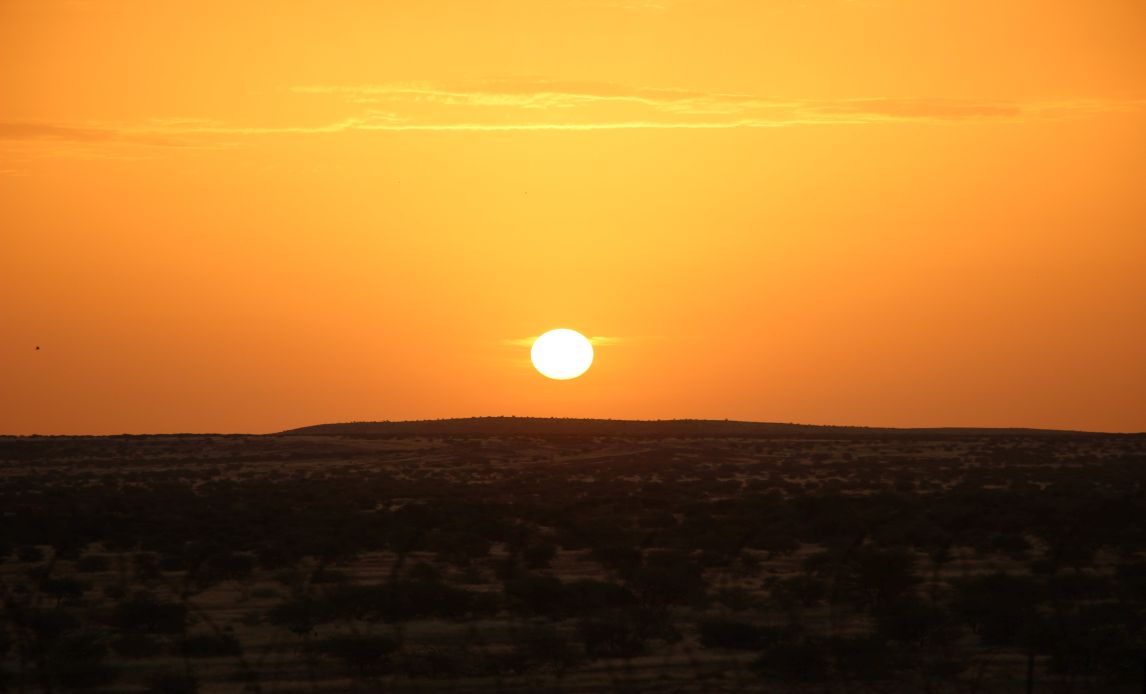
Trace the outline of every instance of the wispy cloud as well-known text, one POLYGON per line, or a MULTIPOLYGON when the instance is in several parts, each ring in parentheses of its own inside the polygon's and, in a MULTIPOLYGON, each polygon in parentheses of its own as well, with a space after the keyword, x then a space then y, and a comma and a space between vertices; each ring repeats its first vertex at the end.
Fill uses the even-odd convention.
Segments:
POLYGON ((156 132, 133 132, 129 130, 117 128, 79 125, 64 125, 48 123, 8 122, 0 122, 0 140, 19 141, 54 141, 96 143, 114 142, 166 146, 179 146, 184 144, 156 132))
POLYGON ((617 10, 644 11, 662 12, 687 3, 686 0, 570 0, 569 4, 574 7, 587 8, 597 8, 617 10))
POLYGON ((334 94, 354 103, 381 103, 404 104, 407 108, 434 105, 457 108, 470 107, 533 110, 572 109, 603 105, 631 105, 645 107, 655 111, 671 113, 719 113, 741 108, 744 104, 755 103, 761 106, 793 106, 799 102, 770 101, 766 104, 755 96, 734 94, 715 94, 679 89, 657 88, 637 88, 610 83, 559 81, 527 78, 512 80, 490 80, 465 84, 406 83, 346 86, 314 85, 293 87, 291 91, 301 94, 334 94))
POLYGON ((402 83, 363 85, 308 85, 291 88, 296 94, 333 95, 351 104, 383 105, 397 119, 386 129, 547 129, 775 127, 826 124, 863 124, 894 121, 962 121, 978 119, 1014 119, 1059 117, 1138 107, 1143 101, 1085 100, 1037 102, 899 97, 877 97, 827 100, 784 99, 744 93, 723 93, 671 88, 635 87, 612 83, 564 81, 524 78, 511 80, 490 80, 465 84, 402 83))
POLYGON ((612 83, 521 78, 449 84, 431 83, 396 83, 353 85, 302 85, 288 89, 300 99, 328 99, 327 112, 345 114, 325 122, 289 123, 289 105, 278 114, 287 124, 241 123, 195 118, 163 118, 133 124, 0 122, 0 141, 11 143, 73 143, 79 152, 107 144, 128 147, 216 147, 239 143, 250 137, 313 136, 355 132, 468 132, 751 129, 820 126, 861 126, 895 122, 954 123, 987 121, 1012 122, 1084 116, 1110 112, 1140 110, 1146 99, 1083 99, 1037 102, 880 96, 843 99, 787 99, 744 93, 709 92, 667 87, 636 87, 612 83))
MULTIPOLYGON (((588 339, 592 345, 599 347, 616 346, 630 342, 635 339, 615 336, 590 336, 588 339)), ((509 338, 501 340, 500 344, 509 347, 531 347, 539 336, 535 335, 533 336, 518 338, 509 338)))
POLYGON ((615 346, 630 341, 626 338, 611 336, 589 336, 590 343, 596 346, 615 346))

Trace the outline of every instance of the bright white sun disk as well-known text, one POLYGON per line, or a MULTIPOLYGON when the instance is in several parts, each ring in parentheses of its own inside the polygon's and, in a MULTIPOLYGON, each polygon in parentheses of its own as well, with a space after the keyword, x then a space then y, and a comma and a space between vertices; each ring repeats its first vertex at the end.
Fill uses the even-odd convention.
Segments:
POLYGON ((535 341, 531 350, 531 358, 535 367, 540 373, 549 378, 559 380, 573 379, 583 374, 592 364, 594 354, 592 344, 585 336, 574 330, 560 328, 546 332, 535 341))

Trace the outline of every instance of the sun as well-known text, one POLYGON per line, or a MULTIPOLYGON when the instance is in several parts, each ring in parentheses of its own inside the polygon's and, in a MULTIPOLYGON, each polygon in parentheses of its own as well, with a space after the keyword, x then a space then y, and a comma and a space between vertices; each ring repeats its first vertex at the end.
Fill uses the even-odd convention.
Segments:
POLYGON ((548 331, 536 339, 531 350, 531 359, 534 366, 543 375, 554 380, 567 380, 579 377, 588 370, 593 361, 594 353, 591 341, 575 330, 560 328, 548 331))

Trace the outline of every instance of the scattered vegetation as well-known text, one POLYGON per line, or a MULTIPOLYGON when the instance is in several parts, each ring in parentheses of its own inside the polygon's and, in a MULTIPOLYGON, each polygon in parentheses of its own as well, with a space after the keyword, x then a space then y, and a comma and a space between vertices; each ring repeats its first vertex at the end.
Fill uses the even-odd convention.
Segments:
POLYGON ((724 677, 739 690, 1014 691, 1033 662, 1035 679, 1056 691, 1132 691, 1142 686, 1146 637, 1146 438, 1132 436, 1042 435, 1026 432, 890 432, 835 429, 754 431, 735 427, 716 437, 699 430, 577 433, 575 424, 514 436, 511 421, 496 433, 347 430, 332 435, 0 438, 0 691, 125 690, 173 693, 272 689, 290 683, 354 683, 364 691, 411 689, 444 680, 522 685, 525 689, 709 691, 724 677))

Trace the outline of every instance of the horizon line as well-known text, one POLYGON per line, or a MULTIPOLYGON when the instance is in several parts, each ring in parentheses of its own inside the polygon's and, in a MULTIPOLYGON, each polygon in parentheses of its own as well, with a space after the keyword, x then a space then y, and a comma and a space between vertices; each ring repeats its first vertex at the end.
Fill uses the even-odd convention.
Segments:
POLYGON ((536 422, 571 422, 629 424, 670 424, 677 423, 742 425, 768 427, 788 427, 811 430, 839 430, 874 433, 930 433, 1013 432, 1075 434, 1115 436, 1146 436, 1146 430, 1111 431, 1014 425, 1008 426, 932 425, 918 426, 897 426, 850 424, 822 424, 787 421, 748 420, 744 419, 683 417, 663 418, 551 417, 520 415, 475 415, 471 416, 415 419, 394 419, 331 421, 265 432, 180 431, 154 432, 15 434, 0 432, 0 438, 40 438, 204 436, 273 436, 302 433, 306 430, 334 427, 370 425, 421 425, 443 423, 472 422, 484 420, 526 420, 536 422))

